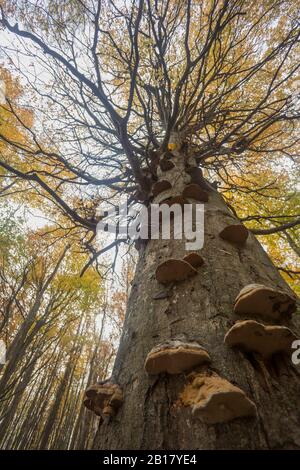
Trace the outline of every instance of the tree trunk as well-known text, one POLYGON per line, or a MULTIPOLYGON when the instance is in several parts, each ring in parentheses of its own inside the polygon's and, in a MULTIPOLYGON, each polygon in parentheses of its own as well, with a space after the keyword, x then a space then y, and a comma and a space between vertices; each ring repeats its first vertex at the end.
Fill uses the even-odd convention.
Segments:
POLYGON ((23 397, 24 392, 30 381, 36 364, 36 360, 32 359, 31 361, 25 370, 25 373, 16 387, 13 398, 9 405, 7 412, 4 417, 1 421, 0 434, 0 444, 2 449, 6 448, 10 448, 11 431, 12 431, 11 425, 12 425, 18 407, 23 397), (6 446, 4 445, 6 441, 6 446))
MULTIPOLYGON (((92 417, 88 411, 82 403, 81 405, 79 414, 78 414, 70 446, 70 449, 84 449, 85 444, 88 440, 88 436, 90 431, 90 424, 92 420, 92 417)), ((100 333, 99 337, 99 341, 96 345, 90 362, 90 367, 88 375, 88 385, 94 381, 94 377, 98 372, 98 368, 96 368, 96 360, 97 358, 103 331, 104 321, 102 321, 100 333)), ((106 315, 106 312, 104 312, 104 319, 106 315)), ((83 383, 85 377, 83 377, 83 383)))
MULTIPOLYGON (((181 258, 188 253, 185 249, 185 240, 150 240, 140 253, 127 310, 123 333, 112 376, 123 389, 124 401, 116 416, 100 425, 94 441, 94 449, 277 449, 300 448, 300 411, 299 407, 300 385, 300 374, 293 366, 290 357, 277 356, 265 363, 253 355, 228 348, 224 343, 224 336, 229 329, 240 317, 233 312, 234 300, 244 286, 253 283, 258 283, 292 292, 286 284, 255 237, 251 233, 244 247, 239 247, 220 238, 219 233, 225 226, 238 222, 216 190, 210 189, 209 200, 205 205, 205 235, 203 248, 199 251, 205 262, 198 270, 198 275, 173 285, 169 297, 155 300, 154 295, 165 289, 155 278, 155 270, 160 263, 170 258, 181 258), (257 407, 257 417, 238 418, 226 423, 208 425, 192 414, 191 407, 179 404, 178 399, 186 384, 188 372, 175 375, 148 376, 144 369, 144 363, 147 355, 154 346, 175 337, 196 341, 208 351, 212 360, 209 369, 243 390, 257 407)), ((168 178, 173 184, 173 195, 181 191, 187 180, 182 162, 184 157, 175 152, 175 169, 167 173, 168 178)), ((293 319, 284 323, 297 334, 299 330, 299 320, 294 313, 293 319)))
POLYGON ((54 386, 57 376, 56 372, 59 368, 62 362, 63 354, 63 350, 60 350, 54 363, 51 364, 51 368, 49 371, 48 381, 44 384, 45 380, 40 381, 37 390, 33 389, 28 401, 29 401, 30 405, 23 421, 23 427, 26 425, 29 429, 28 433, 20 432, 17 441, 13 443, 12 448, 23 449, 34 449, 38 448, 39 437, 44 427, 44 423, 47 419, 48 414, 47 406, 50 401, 52 396, 55 391, 54 386))
MULTIPOLYGON (((66 246, 54 268, 42 285, 37 291, 32 305, 24 321, 21 325, 7 351, 7 361, 2 375, 0 381, 0 399, 4 399, 12 386, 10 383, 12 377, 24 355, 30 341, 28 341, 28 335, 35 322, 35 325, 33 333, 37 334, 44 324, 43 320, 36 323, 36 320, 37 316, 39 312, 47 289, 55 277, 69 247, 66 246)), ((52 301, 51 296, 45 308, 45 313, 49 314, 48 310, 51 310, 52 301)))
POLYGON ((50 441, 52 440, 52 432, 55 425, 57 424, 59 411, 60 409, 65 392, 68 385, 70 376, 71 376, 73 364, 72 363, 72 354, 71 354, 68 361, 64 374, 56 392, 54 401, 50 409, 49 414, 45 423, 39 447, 41 449, 47 449, 50 441))

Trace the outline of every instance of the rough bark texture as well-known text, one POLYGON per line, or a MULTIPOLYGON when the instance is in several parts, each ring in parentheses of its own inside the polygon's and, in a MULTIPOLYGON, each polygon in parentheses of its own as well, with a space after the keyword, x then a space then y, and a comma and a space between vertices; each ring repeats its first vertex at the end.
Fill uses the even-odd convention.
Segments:
MULTIPOLYGON (((291 292, 254 236, 250 234, 245 246, 239 247, 221 239, 218 234, 227 224, 238 223, 218 193, 211 189, 205 208, 205 240, 203 249, 199 251, 206 262, 195 277, 176 284, 169 292, 169 297, 153 300, 154 295, 166 288, 155 280, 155 270, 159 263, 170 258, 182 258, 185 254, 185 240, 150 240, 141 251, 130 296, 123 334, 112 377, 123 387, 124 403, 114 418, 100 425, 94 443, 95 449, 279 449, 300 448, 300 410, 298 404, 300 393, 300 373, 292 364, 290 357, 274 357, 269 363, 264 363, 253 355, 230 349, 224 345, 224 335, 239 317, 233 313, 234 300, 244 286, 251 283, 259 283, 291 292), (239 388, 257 405, 258 418, 240 418, 224 424, 206 425, 192 415, 190 407, 174 406, 187 381, 187 374, 148 376, 144 370, 144 361, 151 348, 157 344, 174 337, 198 341, 210 354, 212 361, 210 368, 239 388)), ((175 156, 176 167, 168 173, 175 192, 181 191, 182 186, 188 182, 184 169, 175 156)), ((299 337, 299 319, 295 313, 292 320, 285 322, 299 337)))

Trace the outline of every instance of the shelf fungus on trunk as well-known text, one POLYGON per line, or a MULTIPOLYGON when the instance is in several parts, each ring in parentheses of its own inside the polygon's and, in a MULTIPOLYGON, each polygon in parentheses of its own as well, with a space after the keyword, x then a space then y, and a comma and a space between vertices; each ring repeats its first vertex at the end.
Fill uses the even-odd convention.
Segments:
POLYGON ((215 372, 210 372, 210 375, 207 371, 199 374, 193 373, 190 374, 189 381, 180 396, 180 401, 182 405, 192 407, 192 412, 195 417, 199 417, 202 421, 208 424, 214 424, 228 422, 236 418, 251 417, 256 416, 256 406, 246 395, 244 391, 219 376, 215 372))
POLYGON ((203 258, 199 254, 195 252, 192 252, 183 257, 183 260, 187 262, 192 266, 195 268, 202 266, 204 263, 204 262, 203 258))
POLYGON ((239 321, 232 326, 225 336, 224 343, 230 347, 236 347, 245 351, 259 353, 265 360, 277 353, 287 353, 291 352, 291 345, 293 341, 297 339, 294 333, 288 328, 284 326, 267 326, 252 320, 248 320, 244 321, 239 321))
POLYGON ((94 411, 94 408, 92 400, 89 398, 85 397, 83 401, 84 406, 89 410, 92 411, 94 411))
POLYGON ((160 165, 161 170, 164 172, 171 170, 175 167, 175 165, 173 161, 166 157, 163 157, 160 161, 159 165, 160 165))
POLYGON ((157 182, 156 182, 153 187, 152 189, 152 193, 154 197, 158 196, 159 194, 172 188, 172 186, 170 182, 166 180, 161 180, 157 182))
POLYGON ((175 204, 179 204, 183 209, 184 205, 184 204, 188 204, 188 200, 181 195, 177 195, 179 196, 173 196, 166 198, 160 202, 169 206, 171 206, 175 204))
POLYGON ((189 263, 183 260, 170 258, 160 264, 156 269, 155 275, 158 282, 164 284, 168 284, 172 282, 176 282, 183 281, 187 279, 192 276, 196 275, 198 273, 196 269, 189 263))
POLYGON ((232 224, 234 225, 229 225, 224 228, 219 234, 221 238, 232 243, 236 244, 241 245, 245 244, 249 234, 248 230, 244 225, 240 224, 232 224))
POLYGON ((210 358, 208 352, 196 342, 184 342, 177 340, 169 340, 154 347, 147 356, 145 363, 145 369, 148 374, 153 375, 162 373, 175 374, 179 374, 192 368, 210 362, 210 358))
POLYGON ((193 183, 191 183, 184 188, 183 193, 182 192, 183 197, 192 199, 196 200, 200 202, 207 202, 208 200, 208 193, 204 190, 197 184, 193 183))
POLYGON ((191 179, 191 183, 193 183, 199 185, 203 182, 203 175, 202 171, 199 167, 191 166, 186 169, 186 173, 189 175, 191 179))
POLYGON ((282 317, 290 317, 292 313, 296 310, 296 299, 292 296, 281 290, 269 287, 259 284, 251 284, 244 287, 240 292, 235 301, 234 310, 235 314, 246 315, 245 314, 261 316, 273 320, 278 320, 282 317))
POLYGON ((109 381, 100 382, 93 385, 87 388, 85 392, 85 397, 83 402, 86 407, 94 412, 97 416, 114 416, 121 405, 123 401, 122 391, 119 385, 108 380, 109 381))

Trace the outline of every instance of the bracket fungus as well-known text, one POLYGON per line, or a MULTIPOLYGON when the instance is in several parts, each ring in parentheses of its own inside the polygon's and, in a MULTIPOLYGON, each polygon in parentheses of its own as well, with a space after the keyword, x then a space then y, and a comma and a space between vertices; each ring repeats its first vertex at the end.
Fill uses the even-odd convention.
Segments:
POLYGON ((157 281, 163 284, 167 284, 173 282, 183 281, 192 276, 197 275, 197 270, 189 263, 183 260, 171 258, 159 264, 156 270, 155 274, 157 281))
POLYGON ((148 374, 153 375, 162 373, 175 374, 179 374, 196 366, 210 362, 210 358, 208 352, 197 343, 195 342, 184 342, 177 340, 170 340, 154 347, 147 356, 145 363, 145 369, 148 374))
POLYGON ((279 352, 287 353, 291 351, 291 344, 297 338, 289 328, 282 326, 266 326, 253 320, 238 321, 227 333, 224 339, 224 343, 230 347, 237 347, 248 352, 252 352, 259 353, 262 357, 266 359, 279 352))
POLYGON ((246 396, 245 392, 240 389, 221 377, 214 373, 210 375, 203 373, 198 374, 192 374, 192 379, 190 383, 186 385, 180 396, 181 403, 185 406, 191 406, 193 415, 198 417, 204 422, 208 424, 214 424, 228 422, 236 418, 256 416, 256 405, 246 396))
POLYGON ((202 171, 199 167, 191 166, 186 169, 186 173, 191 177, 191 183, 194 183, 200 185, 203 181, 203 175, 202 171))
POLYGON ((155 199, 155 204, 168 204, 168 200, 171 198, 172 194, 172 189, 171 189, 164 191, 157 196, 155 196, 156 200, 155 199))
POLYGON ((177 196, 169 197, 162 201, 162 203, 166 204, 170 206, 175 205, 173 204, 178 204, 182 207, 184 207, 184 204, 188 204, 188 200, 181 195, 179 195, 177 196))
POLYGON ((169 159, 165 157, 160 160, 160 167, 162 171, 168 171, 174 168, 175 166, 175 164, 169 159))
POLYGON ((237 245, 242 245, 246 242, 249 233, 247 229, 244 225, 240 224, 232 224, 234 225, 229 225, 224 228, 219 234, 221 238, 232 243, 239 244, 237 245))
POLYGON ((182 192, 183 197, 188 198, 194 199, 200 202, 207 202, 208 200, 208 193, 204 190, 197 184, 193 183, 191 183, 184 188, 183 193, 182 192))
POLYGON ((117 384, 110 381, 103 381, 105 382, 100 382, 88 387, 85 393, 84 405, 89 409, 93 411, 98 415, 110 416, 114 416, 118 409, 121 405, 123 401, 123 397, 121 388, 117 384))
POLYGON ((93 411, 93 404, 91 399, 86 397, 85 399, 84 397, 83 403, 86 408, 92 411, 93 411))
POLYGON ((290 316, 296 309, 296 299, 290 295, 283 291, 258 284, 251 284, 244 287, 240 292, 235 301, 234 310, 235 314, 250 314, 265 317, 273 320, 277 320, 283 315, 290 316))
POLYGON ((167 190, 172 188, 172 186, 170 182, 166 180, 161 180, 154 184, 152 191, 152 193, 154 197, 158 196, 159 194, 167 190))
POLYGON ((199 254, 195 252, 192 252, 184 256, 183 260, 187 262, 192 266, 195 268, 202 266, 204 264, 204 260, 203 259, 199 254))

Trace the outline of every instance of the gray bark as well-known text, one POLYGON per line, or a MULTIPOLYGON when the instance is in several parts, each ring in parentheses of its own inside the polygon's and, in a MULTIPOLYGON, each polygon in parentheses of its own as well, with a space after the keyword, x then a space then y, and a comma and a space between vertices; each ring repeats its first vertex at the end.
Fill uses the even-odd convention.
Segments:
MULTIPOLYGON (((94 449, 279 449, 300 448, 300 375, 289 357, 277 357, 265 364, 253 356, 227 347, 223 342, 225 333, 239 318, 233 311, 234 300, 244 286, 251 283, 259 283, 291 292, 254 235, 250 234, 245 246, 240 248, 220 238, 219 233, 228 224, 237 223, 235 216, 230 212, 222 198, 215 190, 209 192, 209 202, 205 204, 205 240, 203 249, 199 251, 205 261, 197 276, 176 284, 171 291, 171 296, 157 301, 152 298, 163 288, 155 279, 155 268, 163 261, 169 258, 182 258, 186 253, 184 240, 150 240, 140 254, 129 300, 123 333, 112 376, 123 389, 124 403, 114 418, 100 425, 94 443, 94 449), (189 407, 174 406, 186 383, 186 374, 174 375, 147 376, 144 367, 145 358, 152 347, 164 341, 178 336, 197 341, 206 348, 212 358, 211 369, 243 390, 256 405, 258 412, 258 418, 239 418, 225 424, 207 425, 193 416, 189 407)), ((285 324, 299 334, 299 319, 295 313, 293 319, 285 324)), ((180 191, 184 181, 179 179, 174 186, 174 191, 180 191)), ((173 181, 176 175, 169 175, 173 181)))

